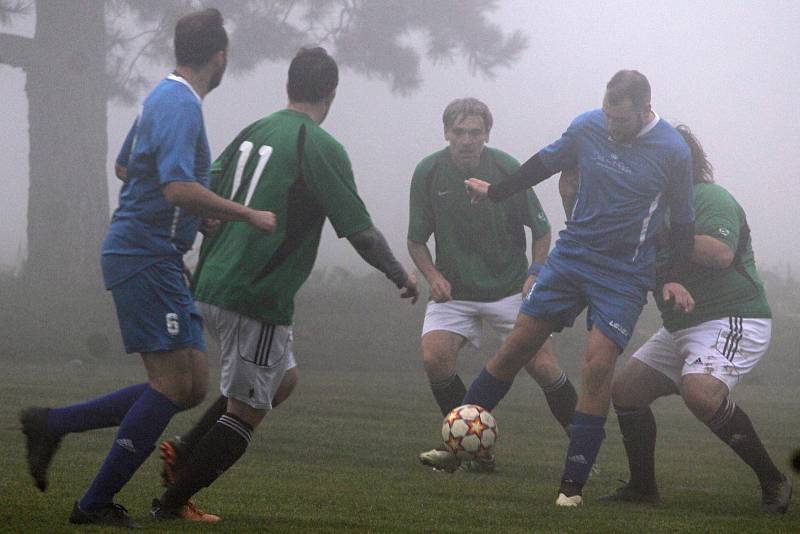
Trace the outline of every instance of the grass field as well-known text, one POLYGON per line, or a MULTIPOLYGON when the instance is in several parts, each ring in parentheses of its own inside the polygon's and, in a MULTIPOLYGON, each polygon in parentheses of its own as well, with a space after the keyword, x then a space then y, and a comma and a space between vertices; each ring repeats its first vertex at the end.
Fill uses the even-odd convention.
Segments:
MULTIPOLYGON (((553 504, 567 439, 546 410, 543 397, 528 377, 521 378, 495 413, 499 425, 498 470, 494 475, 440 474, 417 465, 415 454, 436 444, 439 420, 421 370, 356 373, 302 368, 301 382, 290 401, 270 415, 256 433, 249 451, 234 468, 196 498, 200 507, 223 515, 224 523, 203 529, 192 525, 155 523, 146 518, 150 500, 159 494, 158 461, 153 455, 117 498, 142 525, 155 531, 284 532, 776 532, 800 532, 800 502, 797 497, 787 516, 764 517, 758 508, 760 495, 755 477, 723 444, 692 418, 676 398, 663 400, 653 407, 659 424, 658 473, 664 503, 657 507, 601 504, 595 498, 615 488, 627 474, 620 436, 613 416, 606 426, 608 436, 598 459, 599 472, 592 477, 585 491, 586 504, 582 509, 558 510, 553 504)), ((117 366, 95 364, 46 366, 0 360, 0 532, 70 532, 67 518, 72 505, 87 487, 114 437, 114 429, 68 436, 51 468, 51 489, 43 495, 34 488, 25 469, 23 440, 15 425, 18 410, 28 404, 53 405, 72 403, 145 378, 142 368, 132 359, 119 358, 117 366)), ((774 389, 764 386, 741 386, 734 397, 750 413, 769 450, 787 472, 791 450, 800 443, 800 387, 774 389)), ((199 409, 176 416, 165 435, 184 432, 201 413, 199 409)))

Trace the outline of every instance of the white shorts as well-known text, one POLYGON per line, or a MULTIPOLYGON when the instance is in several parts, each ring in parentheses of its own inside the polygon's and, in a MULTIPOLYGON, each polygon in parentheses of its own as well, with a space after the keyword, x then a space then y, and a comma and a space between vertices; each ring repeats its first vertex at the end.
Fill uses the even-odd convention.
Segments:
POLYGON ((422 331, 422 337, 430 331, 441 330, 450 332, 460 335, 465 338, 476 348, 480 348, 483 321, 487 322, 500 336, 504 340, 513 328, 522 302, 521 292, 496 301, 486 302, 456 300, 440 303, 430 301, 427 306, 422 331))
POLYGON ((765 354, 770 343, 772 319, 759 319, 731 317, 705 322, 699 325, 671 333, 662 327, 641 347, 632 356, 671 379, 680 390, 681 376, 689 374, 708 374, 725 383, 730 391, 749 373, 765 354))
POLYGON ((208 332, 219 343, 221 372, 220 385, 221 394, 229 398, 233 398, 245 403, 256 409, 270 410, 273 406, 271 402, 287 370, 296 367, 292 346, 293 338, 292 327, 287 325, 270 325, 206 303, 198 302, 208 332))

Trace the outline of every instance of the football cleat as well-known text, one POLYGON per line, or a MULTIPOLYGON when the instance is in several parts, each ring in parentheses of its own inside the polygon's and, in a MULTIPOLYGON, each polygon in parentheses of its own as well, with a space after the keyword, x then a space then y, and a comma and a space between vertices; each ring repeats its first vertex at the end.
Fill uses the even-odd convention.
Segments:
POLYGON ((160 458, 162 462, 161 479, 162 477, 162 486, 169 487, 173 485, 177 479, 178 473, 178 460, 180 444, 180 438, 177 437, 172 440, 166 440, 159 445, 160 458))
POLYGON ((496 466, 495 455, 490 455, 489 457, 463 461, 459 467, 459 469, 466 472, 483 474, 492 473, 495 471, 496 466))
POLYGON ((661 501, 657 488, 650 492, 644 492, 628 483, 626 483, 611 494, 599 497, 598 500, 604 502, 618 502, 640 504, 659 504, 661 501))
POLYGON ((88 525, 98 525, 116 527, 131 529, 142 528, 130 519, 127 509, 121 505, 112 503, 104 506, 96 510, 86 511, 80 509, 76 501, 74 505, 68 521, 73 524, 88 525))
POLYGON ((60 444, 62 438, 47 430, 47 424, 48 408, 34 407, 28 407, 21 412, 19 418, 21 429, 26 438, 27 459, 28 469, 35 482, 36 487, 42 491, 46 491, 48 485, 47 470, 60 444))
POLYGON ((762 487, 762 501, 761 508, 763 512, 776 515, 786 513, 790 503, 793 489, 792 482, 785 476, 782 481, 773 482, 762 487))
POLYGON ((582 503, 582 495, 576 495, 568 497, 563 493, 559 493, 559 494, 555 502, 556 506, 561 507, 579 507, 582 503))
POLYGON ((153 499, 150 513, 153 518, 160 521, 181 519, 192 522, 207 523, 216 523, 221 521, 221 517, 216 515, 204 512, 196 507, 192 502, 188 502, 180 507, 174 508, 164 506, 159 499, 153 499))
POLYGON ((432 467, 435 471, 443 471, 449 473, 451 473, 458 469, 461 462, 456 456, 449 451, 437 448, 432 450, 420 453, 418 456, 419 461, 424 465, 432 467))

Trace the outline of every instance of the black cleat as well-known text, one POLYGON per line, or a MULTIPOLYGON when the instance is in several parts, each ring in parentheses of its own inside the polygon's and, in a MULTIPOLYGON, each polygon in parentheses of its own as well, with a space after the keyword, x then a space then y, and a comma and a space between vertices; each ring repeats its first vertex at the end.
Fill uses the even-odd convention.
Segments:
POLYGON ((784 476, 783 480, 770 483, 762 487, 762 501, 761 508, 763 512, 776 515, 787 513, 791 498, 793 489, 791 480, 784 476))
POLYGON ((597 501, 606 502, 618 502, 640 504, 646 504, 655 505, 661 502, 660 496, 657 489, 649 492, 644 492, 633 486, 628 483, 617 489, 614 493, 599 497, 597 501))
POLYGON ((34 407, 28 407, 21 412, 19 418, 21 429, 26 438, 27 458, 28 468, 37 488, 44 492, 48 487, 47 471, 52 459, 60 444, 62 438, 53 434, 47 430, 47 422, 48 408, 34 407))
POLYGON ((141 527, 133 522, 129 517, 127 509, 121 505, 112 503, 104 506, 96 510, 88 511, 84 511, 80 509, 76 501, 69 519, 69 523, 84 525, 99 525, 131 529, 137 529, 141 527))

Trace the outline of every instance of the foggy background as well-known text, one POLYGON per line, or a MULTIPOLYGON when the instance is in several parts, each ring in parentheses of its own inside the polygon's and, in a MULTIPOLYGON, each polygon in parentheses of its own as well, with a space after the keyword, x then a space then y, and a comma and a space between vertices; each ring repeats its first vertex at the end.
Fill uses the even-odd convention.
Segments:
MULTIPOLYGON (((393 94, 385 81, 371 80, 342 68, 336 101, 323 127, 341 141, 350 154, 359 190, 378 227, 385 233, 401 261, 412 266, 405 249, 409 179, 418 160, 444 146, 441 111, 454 97, 479 97, 489 105, 496 119, 489 144, 524 160, 558 136, 578 113, 599 107, 606 81, 620 68, 636 68, 649 77, 653 90, 653 108, 665 119, 686 122, 698 136, 715 168, 717 181, 730 190, 747 211, 758 266, 780 272, 800 268, 800 247, 795 234, 800 226, 800 147, 798 94, 800 67, 796 54, 800 47, 800 1, 768 1, 642 2, 638 1, 560 2, 500 1, 489 17, 506 31, 522 30, 530 40, 520 60, 507 69, 499 69, 494 80, 471 75, 462 57, 438 66, 423 60, 422 87, 406 96, 393 94)), ((27 102, 24 90, 25 78, 22 70, 0 65, 0 169, 0 202, 4 219, 0 231, 0 269, 17 270, 25 257, 28 174, 27 102)), ((286 60, 267 64, 244 76, 227 75, 221 86, 204 99, 204 111, 213 157, 248 123, 285 106, 286 60)), ((107 166, 111 209, 116 208, 119 185, 112 172, 113 160, 139 107, 109 103, 107 166)), ((339 266, 361 274, 369 270, 345 240, 337 240, 328 224, 324 234, 317 267, 339 266)), ((563 226, 563 215, 554 178, 535 188, 556 232, 563 226)), ((4 31, 33 36, 33 15, 5 27, 4 31)), ((142 66, 154 84, 170 70, 161 66, 142 66)), ((232 40, 229 54, 241 53, 232 40)))

